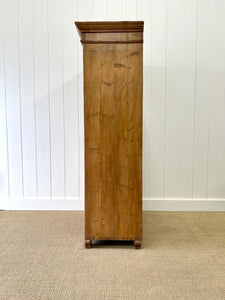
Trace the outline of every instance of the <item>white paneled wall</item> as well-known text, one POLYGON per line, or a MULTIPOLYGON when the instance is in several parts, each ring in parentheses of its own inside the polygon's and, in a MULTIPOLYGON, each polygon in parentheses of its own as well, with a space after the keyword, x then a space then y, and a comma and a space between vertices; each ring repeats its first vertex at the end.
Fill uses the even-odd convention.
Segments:
POLYGON ((7 209, 82 209, 84 193, 83 126, 83 95, 82 48, 74 24, 74 20, 144 20, 144 82, 143 185, 144 209, 157 210, 225 210, 225 20, 225 0, 49 0, 1 0, 0 37, 0 208, 7 209))

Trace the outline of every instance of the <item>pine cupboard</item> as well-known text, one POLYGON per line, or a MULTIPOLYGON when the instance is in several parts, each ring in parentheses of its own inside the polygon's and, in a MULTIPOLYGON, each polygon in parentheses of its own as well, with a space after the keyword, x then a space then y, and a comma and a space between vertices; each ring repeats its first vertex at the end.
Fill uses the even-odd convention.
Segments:
POLYGON ((128 22, 75 22, 83 48, 84 96, 84 127, 85 149, 85 248, 91 248, 93 240, 127 240, 134 241, 135 248, 141 248, 142 232, 142 149, 143 69, 143 21, 128 22))

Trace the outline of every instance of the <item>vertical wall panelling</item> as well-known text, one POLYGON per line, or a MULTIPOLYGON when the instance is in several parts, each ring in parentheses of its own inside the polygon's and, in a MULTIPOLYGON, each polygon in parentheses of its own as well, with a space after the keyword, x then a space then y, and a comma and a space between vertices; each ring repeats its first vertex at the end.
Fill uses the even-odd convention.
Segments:
POLYGON ((37 193, 38 197, 42 198, 46 197, 47 198, 51 197, 51 169, 50 148, 51 150, 50 138, 51 130, 50 132, 49 107, 49 72, 48 67, 49 63, 48 46, 48 25, 47 2, 44 0, 34 0, 33 13, 34 31, 33 35, 34 43, 34 80, 36 115, 36 137, 37 159, 37 193))
POLYGON ((32 15, 33 8, 32 1, 26 0, 20 0, 18 10, 18 17, 19 47, 19 63, 20 67, 19 71, 20 81, 21 110, 22 135, 23 160, 24 197, 36 197, 37 193, 36 186, 37 188, 36 173, 36 131, 35 116, 34 93, 34 76, 33 53, 33 13, 32 15))
POLYGON ((125 20, 136 20, 137 14, 137 0, 123 0, 122 3, 122 19, 125 20))
MULTIPOLYGON (((80 179, 79 177, 80 185, 80 196, 83 200, 84 196, 84 128, 83 123, 84 125, 83 112, 83 58, 82 60, 83 55, 82 52, 83 50, 80 44, 78 37, 74 38, 77 39, 78 54, 77 58, 78 60, 78 75, 79 73, 78 79, 79 91, 78 89, 79 105, 79 159, 80 179)), ((92 0, 86 0, 84 1, 78 0, 77 7, 77 13, 78 11, 77 20, 79 21, 92 20, 93 18, 93 11, 92 0)))
POLYGON ((213 1, 211 8, 211 22, 212 30, 211 43, 212 53, 211 60, 212 66, 211 73, 212 71, 211 80, 211 96, 209 104, 209 138, 208 161, 208 177, 207 198, 211 199, 214 198, 223 198, 225 195, 225 161, 224 157, 225 149, 225 129, 224 125, 225 119, 225 46, 225 39, 220 37, 224 36, 225 22, 225 2, 220 0, 221 1, 213 1))
MULTIPOLYGON (((148 181, 145 186, 147 187, 146 196, 151 195, 151 199, 159 199, 163 197, 164 183, 164 150, 165 120, 166 87, 166 73, 167 37, 167 19, 168 9, 167 0, 152 0, 151 12, 155 12, 151 14, 151 28, 152 32, 151 43, 151 74, 150 76, 151 84, 149 92, 151 96, 151 106, 149 110, 150 122, 150 131, 149 135, 150 143, 147 147, 146 152, 146 156, 150 158, 150 163, 149 167, 146 171, 149 175, 148 181)), ((147 119, 147 112, 146 117, 147 119)))
POLYGON ((70 0, 63 1, 63 50, 64 58, 63 65, 64 90, 63 88, 64 96, 64 119, 65 125, 64 129, 65 147, 65 193, 66 197, 71 198, 75 197, 79 199, 79 176, 80 172, 79 167, 79 121, 78 110, 79 106, 78 101, 78 71, 77 48, 77 42, 74 36, 74 21, 77 17, 77 5, 76 1, 70 0))
POLYGON ((137 20, 144 20, 144 4, 145 0, 138 0, 140 1, 136 1, 136 12, 137 20))
POLYGON ((152 5, 152 1, 143 0, 138 7, 138 18, 145 21, 144 30, 144 40, 143 63, 143 71, 144 75, 143 80, 143 163, 143 197, 150 197, 150 172, 151 167, 150 162, 151 164, 150 155, 150 126, 151 118, 150 120, 151 102, 152 98, 151 97, 151 74, 152 70, 151 66, 152 46, 151 40, 152 38, 152 13, 151 9, 152 5))
POLYGON ((24 192, 23 175, 22 151, 21 120, 20 112, 21 108, 20 81, 20 63, 18 49, 19 51, 18 34, 18 2, 10 0, 5 3, 5 12, 6 16, 10 16, 10 22, 9 26, 6 26, 7 30, 7 35, 5 32, 4 51, 5 68, 6 106, 7 117, 8 139, 8 144, 10 187, 10 196, 14 198, 23 197, 24 192))
POLYGON ((181 28, 180 53, 180 63, 179 70, 180 68, 179 77, 180 81, 179 110, 179 118, 178 147, 179 153, 178 158, 178 199, 191 199, 192 197, 193 150, 193 141, 195 105, 195 76, 196 56, 197 38, 196 34, 197 22, 197 2, 194 0, 187 1, 183 1, 182 4, 180 30, 181 28))
POLYGON ((93 16, 93 20, 100 21, 106 21, 107 19, 107 9, 108 1, 106 0, 93 0, 93 7, 92 5, 93 13, 92 11, 93 16))
POLYGON ((178 167, 179 147, 179 117, 181 106, 181 91, 180 86, 181 80, 180 76, 181 52, 181 23, 182 1, 178 0, 168 1, 168 11, 167 34, 167 53, 166 66, 167 70, 166 79, 166 91, 165 128, 166 126, 165 135, 165 155, 164 195, 165 198, 176 199, 178 198, 178 183, 179 171, 178 167))
POLYGON ((197 50, 196 73, 196 98, 195 121, 194 144, 193 177, 193 198, 205 199, 207 198, 208 180, 208 162, 209 140, 209 107, 212 96, 212 34, 213 36, 212 27, 212 6, 213 0, 198 0, 198 16, 197 39, 197 50))
POLYGON ((63 54, 64 49, 63 40, 63 31, 62 0, 48 0, 49 36, 49 68, 50 102, 50 112, 51 134, 51 157, 52 179, 52 197, 64 197, 65 195, 64 157, 64 129, 65 123, 64 116, 65 118, 64 107, 64 92, 63 73, 64 75, 63 54))
POLYGON ((4 51, 3 38, 1 35, 0 40, 0 146, 1 144, 0 151, 0 210, 3 204, 2 201, 5 199, 9 198, 10 192, 9 194, 9 190, 8 157, 8 140, 7 133, 8 135, 7 124, 7 119, 5 89, 5 80, 4 51))
POLYGON ((108 21, 112 21, 121 20, 123 19, 122 14, 122 0, 113 0, 115 1, 108 0, 108 21))
POLYGON ((0 2, 0 182, 0 208, 63 209, 82 209, 84 202, 84 155, 83 98, 83 71, 82 48, 74 26, 74 21, 111 20, 145 20, 143 55, 144 64, 143 107, 143 185, 144 209, 206 209, 225 210, 225 58, 225 43, 223 38, 225 25, 225 2, 221 0, 42 0, 9 0, 0 2))

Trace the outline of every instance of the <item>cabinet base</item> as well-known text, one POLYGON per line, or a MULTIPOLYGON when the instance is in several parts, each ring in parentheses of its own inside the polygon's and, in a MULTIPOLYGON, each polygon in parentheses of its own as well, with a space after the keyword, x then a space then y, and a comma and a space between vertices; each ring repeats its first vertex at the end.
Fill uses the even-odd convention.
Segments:
MULTIPOLYGON (((132 242, 132 240, 95 240, 101 243, 97 243, 102 245, 103 243, 109 245, 109 241, 110 243, 110 245, 119 245, 117 244, 121 245, 124 242, 132 242)), ((135 249, 140 249, 141 247, 141 240, 133 240, 133 244, 135 249)), ((85 248, 92 248, 92 240, 85 240, 85 248)))
POLYGON ((85 248, 92 248, 92 240, 85 240, 85 248))
POLYGON ((141 241, 140 240, 136 240, 135 239, 134 244, 135 249, 140 249, 141 247, 141 241))

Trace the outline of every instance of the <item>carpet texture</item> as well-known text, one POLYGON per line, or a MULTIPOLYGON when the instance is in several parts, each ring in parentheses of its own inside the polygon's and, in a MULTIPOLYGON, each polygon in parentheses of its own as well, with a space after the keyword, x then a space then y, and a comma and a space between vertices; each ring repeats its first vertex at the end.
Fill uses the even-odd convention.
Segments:
POLYGON ((225 299, 225 213, 187 212, 143 212, 143 240, 142 249, 136 251, 130 243, 97 244, 91 249, 84 249, 84 212, 60 211, 2 211, 0 215, 0 299, 8 300, 33 299, 92 299, 100 300, 105 299, 195 299, 225 299))

